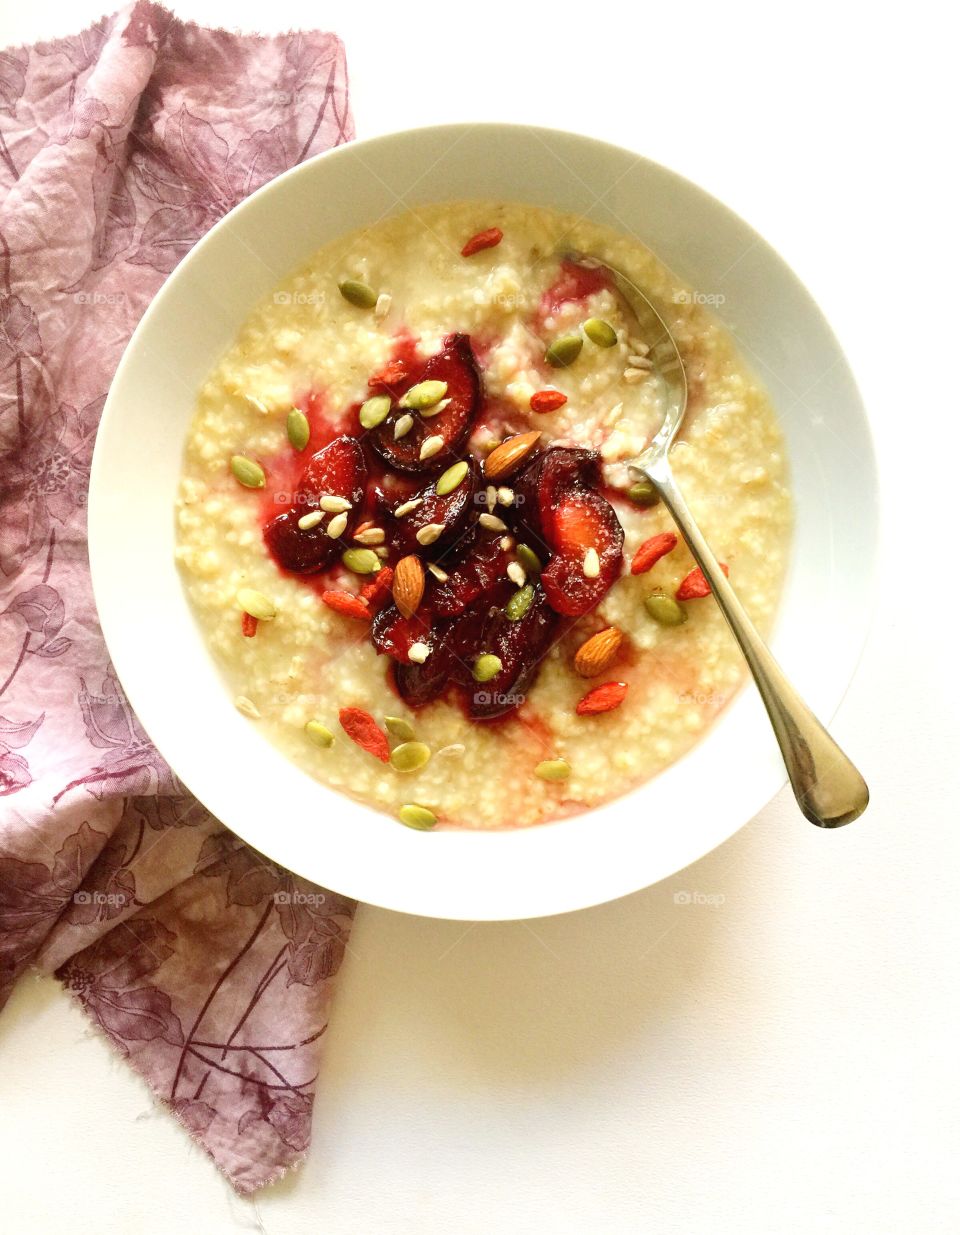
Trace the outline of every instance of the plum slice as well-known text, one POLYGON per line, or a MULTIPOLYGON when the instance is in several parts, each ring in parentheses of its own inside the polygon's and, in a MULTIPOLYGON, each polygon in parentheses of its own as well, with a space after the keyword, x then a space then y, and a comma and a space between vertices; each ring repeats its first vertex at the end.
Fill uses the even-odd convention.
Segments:
POLYGON ((503 547, 500 533, 487 531, 475 523, 458 547, 455 557, 453 551, 447 556, 439 556, 435 559, 447 575, 447 580, 432 584, 430 599, 433 610, 440 616, 448 617, 460 614, 504 577, 508 560, 508 553, 503 547))
POLYGON ((398 556, 424 552, 424 546, 417 539, 417 534, 430 525, 440 526, 443 530, 425 549, 434 561, 461 537, 468 527, 472 512, 478 508, 475 499, 480 481, 479 466, 472 457, 464 461, 468 464, 466 476, 452 492, 444 495, 436 494, 436 480, 404 498, 404 503, 412 500, 420 502, 414 509, 399 517, 393 517, 386 520, 387 543, 398 556))
POLYGON ((433 622, 430 641, 431 653, 423 664, 401 663, 395 664, 394 679, 399 695, 412 707, 421 707, 444 694, 452 685, 472 683, 471 666, 482 643, 483 632, 490 612, 490 601, 484 596, 457 617, 433 622))
POLYGON ((341 550, 344 536, 334 540, 326 534, 326 526, 332 516, 326 513, 318 525, 307 530, 299 528, 299 520, 305 515, 319 510, 322 496, 340 496, 351 502, 345 535, 349 534, 362 506, 367 469, 362 444, 355 438, 342 435, 312 456, 303 470, 291 506, 269 521, 264 528, 264 541, 278 564, 290 572, 302 574, 314 573, 329 565, 341 550))
POLYGON ((540 578, 548 603, 561 615, 578 617, 594 609, 621 573, 624 533, 614 509, 598 490, 601 478, 598 453, 580 448, 551 447, 522 473, 516 484, 518 499, 515 509, 518 535, 529 537, 538 552, 545 549, 551 557, 540 578), (597 554, 590 571, 592 553, 597 554))
POLYGON ((379 654, 386 654, 400 663, 409 664, 409 649, 416 643, 426 643, 433 651, 431 638, 432 618, 428 610, 421 608, 407 619, 403 617, 395 604, 391 602, 379 610, 374 617, 371 626, 371 634, 373 645, 379 654))
POLYGON ((457 333, 446 336, 442 350, 427 360, 418 373, 409 373, 402 383, 403 392, 419 382, 434 380, 447 382, 446 404, 441 412, 431 416, 412 411, 413 427, 399 439, 394 438, 395 423, 407 412, 395 400, 386 421, 368 433, 373 447, 389 466, 404 473, 435 475, 460 458, 481 402, 481 381, 469 336, 457 333), (443 442, 442 449, 426 459, 420 459, 421 448, 428 437, 439 436, 443 442))
POLYGON ((468 702, 468 714, 472 719, 480 721, 497 719, 513 711, 522 704, 537 674, 541 661, 563 629, 564 623, 548 602, 544 587, 538 584, 535 588, 533 601, 524 615, 517 620, 510 620, 503 608, 493 611, 483 631, 481 646, 476 650, 496 655, 502 663, 501 671, 484 683, 473 683, 468 702))

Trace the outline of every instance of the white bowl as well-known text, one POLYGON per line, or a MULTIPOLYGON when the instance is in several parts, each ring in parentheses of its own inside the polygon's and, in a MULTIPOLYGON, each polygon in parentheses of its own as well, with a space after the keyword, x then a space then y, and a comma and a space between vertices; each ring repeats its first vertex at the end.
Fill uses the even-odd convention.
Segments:
POLYGON ((89 505, 90 556, 99 617, 118 675, 145 729, 192 792, 229 827, 270 858, 331 889, 390 909, 463 920, 523 919, 590 906, 645 887, 681 869, 727 839, 775 794, 786 778, 759 696, 750 684, 691 752, 652 781, 625 797, 572 819, 511 832, 416 832, 317 783, 277 751, 238 713, 200 637, 174 564, 174 503, 183 447, 198 387, 257 301, 318 248, 340 234, 416 204, 447 199, 500 198, 581 213, 640 239, 691 286, 722 300, 715 309, 771 392, 788 444, 797 517, 791 564, 773 643, 775 653, 821 719, 830 720, 855 669, 872 605, 876 528, 876 478, 868 428, 854 381, 839 345, 810 296, 778 255, 742 220, 689 181, 624 149, 563 132, 492 124, 447 126, 404 132, 338 148, 290 171, 258 191, 215 226, 173 273, 144 316, 123 357, 104 410, 94 454, 89 505))

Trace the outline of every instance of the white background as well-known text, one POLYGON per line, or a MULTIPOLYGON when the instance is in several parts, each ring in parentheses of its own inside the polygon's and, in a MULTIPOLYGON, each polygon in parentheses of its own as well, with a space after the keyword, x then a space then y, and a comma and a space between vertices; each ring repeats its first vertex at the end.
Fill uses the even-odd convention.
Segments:
MULTIPOLYGON (((690 176, 749 219, 791 262, 833 322, 861 384, 876 438, 885 503, 882 589, 877 619, 860 671, 834 727, 871 782, 874 803, 862 821, 831 835, 810 827, 785 793, 718 851, 661 886, 602 908, 538 922, 467 927, 361 908, 336 1001, 308 1165, 252 1203, 240 1200, 51 981, 24 981, 0 1021, 0 1228, 14 1235, 94 1229, 152 1232, 319 1231, 326 1235, 539 1235, 709 1232, 871 1235, 960 1229, 958 1081, 958 818, 957 530, 956 153, 955 51, 931 4, 913 4, 885 17, 882 5, 699 3, 645 5, 349 4, 192 0, 174 6, 181 16, 253 30, 324 24, 346 40, 358 136, 436 121, 499 119, 572 128, 629 146, 690 176), (701 892, 722 904, 676 905, 676 891, 701 892)), ((102 0, 3 5, 0 45, 71 32, 99 15, 102 0)))

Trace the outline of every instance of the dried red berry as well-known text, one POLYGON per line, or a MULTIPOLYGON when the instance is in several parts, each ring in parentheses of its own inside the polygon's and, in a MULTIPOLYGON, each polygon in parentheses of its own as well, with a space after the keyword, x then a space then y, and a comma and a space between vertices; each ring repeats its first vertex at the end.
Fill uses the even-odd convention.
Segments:
POLYGON ((365 751, 385 763, 389 762, 390 752, 387 736, 379 727, 372 715, 360 708, 348 707, 339 710, 339 721, 347 736, 365 751))
POLYGON ((409 374, 409 368, 407 362, 402 359, 396 359, 389 362, 381 372, 368 379, 368 387, 375 388, 383 386, 390 387, 404 382, 409 374))
POLYGON ((384 567, 377 574, 372 581, 362 586, 360 594, 361 598, 367 602, 371 609, 378 608, 391 593, 394 571, 389 567, 384 567))
POLYGON ((502 230, 496 227, 492 227, 476 234, 467 241, 460 252, 463 257, 469 257, 480 251, 493 247, 499 244, 504 236, 502 230))
POLYGON ((248 613, 244 612, 241 619, 241 629, 243 637, 252 637, 256 635, 258 626, 258 619, 248 613))
POLYGON ((356 594, 343 590, 328 590, 321 593, 321 600, 329 607, 341 615, 366 621, 370 621, 371 613, 368 602, 356 594))
POLYGON ((653 536, 644 541, 637 550, 631 564, 631 574, 636 575, 646 573, 664 556, 672 551, 678 543, 678 538, 674 533, 664 532, 653 536))
POLYGON ((533 394, 530 399, 531 410, 537 413, 547 413, 557 410, 567 402, 567 396, 558 390, 544 389, 533 394))
MULTIPOLYGON (((700 568, 696 567, 681 582, 675 594, 676 600, 683 601, 704 597, 711 594, 711 588, 700 568)), ((719 564, 725 576, 729 576, 729 569, 726 563, 720 562, 719 564)))
POLYGON ((587 692, 576 705, 576 713, 581 716, 597 715, 611 711, 620 706, 626 696, 628 689, 627 683, 611 681, 600 685, 587 692))

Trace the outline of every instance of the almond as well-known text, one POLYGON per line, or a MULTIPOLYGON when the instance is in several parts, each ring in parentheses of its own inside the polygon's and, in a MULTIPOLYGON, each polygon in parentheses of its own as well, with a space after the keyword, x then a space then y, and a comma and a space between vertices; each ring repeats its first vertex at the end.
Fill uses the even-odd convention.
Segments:
POLYGON ((392 585, 392 593, 398 610, 403 618, 409 618, 417 609, 423 597, 425 581, 423 568, 419 558, 412 554, 401 559, 395 567, 392 585))
POLYGON ((592 677, 604 672, 614 661, 624 641, 623 631, 616 627, 609 627, 600 631, 581 645, 575 656, 574 667, 581 676, 592 677))
POLYGON ((491 481, 498 481, 512 475, 528 457, 542 435, 540 431, 532 431, 509 438, 496 447, 485 460, 484 467, 485 476, 491 481))

